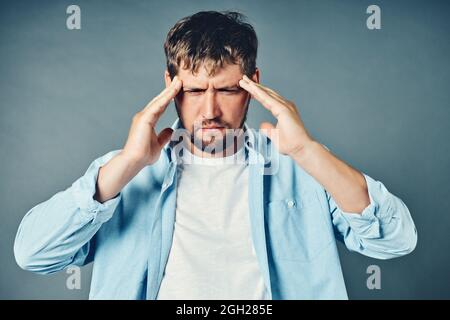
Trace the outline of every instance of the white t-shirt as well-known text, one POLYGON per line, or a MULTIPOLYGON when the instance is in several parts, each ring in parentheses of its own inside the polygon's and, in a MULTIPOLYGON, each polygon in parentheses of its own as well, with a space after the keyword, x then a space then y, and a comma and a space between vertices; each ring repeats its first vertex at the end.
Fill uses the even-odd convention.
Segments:
POLYGON ((267 299, 267 292, 252 243, 248 201, 248 166, 244 163, 245 156, 243 147, 235 155, 219 158, 201 158, 184 149, 177 191, 176 214, 173 241, 161 286, 157 299, 245 299, 260 300, 267 299))

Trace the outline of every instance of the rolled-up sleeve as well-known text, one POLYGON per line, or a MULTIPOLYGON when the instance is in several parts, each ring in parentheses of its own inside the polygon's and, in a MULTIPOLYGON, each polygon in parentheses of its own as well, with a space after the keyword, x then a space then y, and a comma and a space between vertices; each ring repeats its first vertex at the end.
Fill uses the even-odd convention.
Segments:
POLYGON ((378 181, 363 173, 368 189, 370 204, 360 213, 345 212, 338 207, 334 199, 327 192, 327 197, 334 227, 337 238, 343 241, 348 249, 352 251, 356 251, 367 256, 380 259, 387 259, 402 256, 411 252, 415 249, 417 242, 417 231, 408 208, 403 201, 396 196, 389 192, 382 182, 378 181))
POLYGON ((84 175, 77 180, 68 188, 55 194, 49 199, 37 205, 28 211, 19 225, 14 244, 14 255, 19 266, 23 269, 39 273, 51 273, 62 270, 69 265, 82 265, 88 262, 88 255, 92 256, 93 244, 91 240, 103 223, 111 218, 121 199, 121 192, 114 198, 102 203, 95 200, 96 185, 99 169, 121 150, 114 150, 93 161, 88 168, 84 175))

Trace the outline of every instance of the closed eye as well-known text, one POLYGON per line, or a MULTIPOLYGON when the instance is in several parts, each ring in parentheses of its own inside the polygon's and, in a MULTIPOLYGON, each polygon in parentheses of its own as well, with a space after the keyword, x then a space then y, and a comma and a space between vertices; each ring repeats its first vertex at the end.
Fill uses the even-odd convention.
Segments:
POLYGON ((242 90, 238 88, 239 89, 220 89, 217 91, 225 93, 226 94, 236 94, 240 92, 242 90))
POLYGON ((200 89, 188 89, 190 90, 185 90, 184 93, 186 93, 190 95, 198 95, 204 92, 206 90, 200 89))
MULTIPOLYGON (((240 88, 234 88, 232 89, 218 89, 217 91, 221 93, 228 94, 236 94, 242 91, 242 89, 240 88)), ((187 89, 183 92, 186 93, 190 95, 199 95, 205 92, 207 90, 203 89, 187 89)))

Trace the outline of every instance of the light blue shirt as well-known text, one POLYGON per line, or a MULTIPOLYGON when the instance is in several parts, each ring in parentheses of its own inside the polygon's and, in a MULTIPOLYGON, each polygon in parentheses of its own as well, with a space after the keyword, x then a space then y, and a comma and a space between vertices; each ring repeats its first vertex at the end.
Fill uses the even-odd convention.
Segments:
MULTIPOLYGON (((245 143, 246 157, 249 161, 249 205, 252 239, 261 271, 271 299, 348 299, 335 240, 341 240, 348 249, 373 258, 386 259, 402 256, 414 250, 417 242, 417 232, 409 211, 403 201, 388 191, 384 185, 363 173, 368 186, 370 203, 360 214, 343 212, 324 188, 289 157, 279 153, 268 138, 245 125, 248 138, 245 143)), ((178 167, 173 143, 168 143, 164 148, 158 161, 140 171, 116 197, 101 204, 93 199, 99 169, 121 150, 112 151, 92 162, 84 175, 67 188, 29 210, 19 226, 14 245, 15 260, 21 268, 38 273, 47 274, 59 271, 70 265, 81 266, 94 261, 89 299, 155 299, 161 283, 171 246, 175 216, 178 167)), ((172 128, 179 128, 178 118, 172 128)))

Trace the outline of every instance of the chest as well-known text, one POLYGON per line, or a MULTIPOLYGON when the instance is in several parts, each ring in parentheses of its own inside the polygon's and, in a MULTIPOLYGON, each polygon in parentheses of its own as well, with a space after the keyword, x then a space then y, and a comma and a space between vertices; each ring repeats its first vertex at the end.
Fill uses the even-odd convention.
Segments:
POLYGON ((239 232, 242 229, 249 230, 249 224, 248 185, 249 181, 248 169, 244 166, 236 166, 231 165, 222 167, 194 166, 183 169, 178 177, 178 183, 176 201, 176 224, 182 227, 187 226, 192 229, 200 231, 201 230, 216 231, 218 235, 223 233, 227 234, 239 232))

